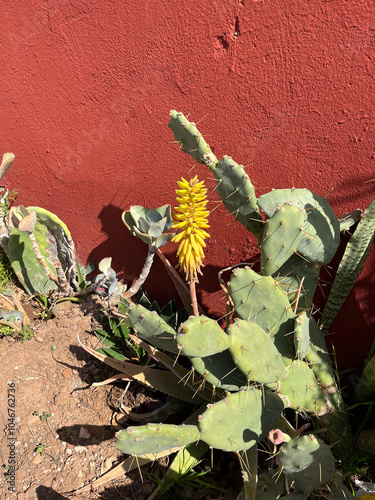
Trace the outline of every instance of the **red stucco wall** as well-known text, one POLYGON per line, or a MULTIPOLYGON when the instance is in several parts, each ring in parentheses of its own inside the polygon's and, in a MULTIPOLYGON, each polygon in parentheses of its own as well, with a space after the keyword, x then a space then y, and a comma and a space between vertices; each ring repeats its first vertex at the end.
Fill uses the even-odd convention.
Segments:
MULTIPOLYGON (((182 176, 188 177, 193 162, 170 143, 173 135, 167 127, 169 110, 173 108, 191 114, 217 155, 230 154, 236 161, 245 165, 260 194, 272 188, 306 186, 320 195, 328 194, 337 215, 368 204, 375 195, 375 183, 363 183, 374 177, 374 75, 375 13, 370 1, 209 0, 168 2, 160 0, 94 0, 19 0, 8 4, 3 1, 0 41, 2 63, 0 152, 13 151, 18 158, 6 177, 7 185, 19 189, 19 203, 43 206, 60 216, 71 228, 82 261, 113 255, 115 268, 131 281, 140 269, 147 250, 139 240, 133 239, 123 226, 119 214, 133 203, 154 207, 174 200, 175 182, 182 176)), ((337 349, 346 366, 358 366, 374 335, 373 255, 349 304, 335 325, 337 349)), ((210 312, 219 310, 214 300, 221 298, 215 274, 222 267, 248 258, 251 254, 249 235, 219 207, 211 216, 212 236, 207 253, 205 277, 201 281, 200 298, 210 312)), ((163 302, 169 296, 168 281, 161 266, 157 264, 145 287, 163 302)), ((193 169, 213 189, 214 183, 203 165, 193 169)), ((173 245, 165 248, 173 261, 173 245)))

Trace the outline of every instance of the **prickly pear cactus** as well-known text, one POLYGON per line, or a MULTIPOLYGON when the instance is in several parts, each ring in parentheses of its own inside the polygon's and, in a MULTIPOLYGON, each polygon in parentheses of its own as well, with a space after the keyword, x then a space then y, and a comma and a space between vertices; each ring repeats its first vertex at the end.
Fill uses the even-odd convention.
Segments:
MULTIPOLYGON (((259 273, 249 267, 233 268, 226 288, 227 298, 231 308, 225 331, 213 320, 203 315, 191 317, 180 325, 177 331, 165 324, 156 312, 148 314, 138 306, 131 306, 127 317, 140 338, 176 356, 172 364, 169 356, 164 363, 176 374, 183 373, 180 382, 205 393, 206 408, 200 412, 192 429, 177 425, 171 430, 160 426, 132 428, 120 435, 117 446, 124 452, 137 455, 173 449, 177 443, 206 442, 210 448, 247 453, 267 435, 284 410, 313 415, 315 420, 326 432, 325 437, 336 444, 336 449, 351 446, 347 419, 342 417, 344 406, 336 384, 323 334, 320 328, 309 315, 320 269, 332 259, 339 245, 340 223, 326 199, 318 196, 307 189, 292 189, 274 190, 257 198, 254 187, 244 167, 228 156, 218 160, 195 125, 181 113, 170 111, 170 126, 183 151, 210 169, 216 181, 216 190, 225 206, 235 219, 256 236, 260 251, 259 273), (191 365, 191 371, 180 370, 180 358, 184 367, 191 365)), ((293 498, 306 498, 311 491, 334 479, 334 459, 328 446, 312 435, 302 436, 284 444, 280 451, 280 473, 296 486, 286 493, 293 498)), ((149 244, 149 232, 142 209, 136 207, 141 216, 130 211, 124 218, 124 223, 149 244)), ((278 498, 285 490, 265 476, 259 484, 257 497, 278 498)), ((256 485, 248 485, 255 493, 256 485)), ((158 353, 151 351, 158 360, 158 353)))

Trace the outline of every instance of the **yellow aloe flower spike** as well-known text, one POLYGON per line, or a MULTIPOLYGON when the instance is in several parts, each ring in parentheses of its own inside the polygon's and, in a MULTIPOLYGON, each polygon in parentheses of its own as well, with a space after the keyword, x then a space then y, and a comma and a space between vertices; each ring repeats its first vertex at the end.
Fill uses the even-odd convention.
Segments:
POLYGON ((179 260, 180 268, 185 272, 187 281, 193 280, 198 282, 197 273, 201 274, 202 261, 204 257, 204 253, 203 249, 206 245, 204 240, 210 236, 203 228, 209 228, 208 219, 209 212, 206 208, 207 201, 206 196, 207 190, 204 186, 204 181, 199 182, 196 176, 188 182, 183 178, 178 183, 179 189, 175 190, 177 195, 176 199, 179 204, 175 209, 173 229, 177 229, 181 231, 173 237, 171 241, 180 243, 177 253, 179 260))

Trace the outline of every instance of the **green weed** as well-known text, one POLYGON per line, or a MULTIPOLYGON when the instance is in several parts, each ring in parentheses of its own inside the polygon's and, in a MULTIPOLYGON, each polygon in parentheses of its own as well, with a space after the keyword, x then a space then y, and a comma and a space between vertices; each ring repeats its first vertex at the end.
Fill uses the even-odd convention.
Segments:
POLYGON ((35 416, 39 416, 39 417, 41 421, 45 421, 53 415, 51 413, 47 413, 47 411, 42 411, 44 412, 40 415, 38 411, 34 411, 33 414, 35 416))
POLYGON ((45 454, 46 443, 41 443, 35 448, 34 452, 40 454, 43 458, 45 454))

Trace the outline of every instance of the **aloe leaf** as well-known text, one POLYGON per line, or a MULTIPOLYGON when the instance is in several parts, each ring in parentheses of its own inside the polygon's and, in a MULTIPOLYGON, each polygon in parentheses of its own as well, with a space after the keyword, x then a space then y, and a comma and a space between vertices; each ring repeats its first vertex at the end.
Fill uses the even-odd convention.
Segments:
POLYGON ((117 351, 111 348, 100 348, 95 351, 102 354, 104 354, 105 356, 109 356, 117 360, 123 361, 127 359, 126 357, 121 354, 117 351))

